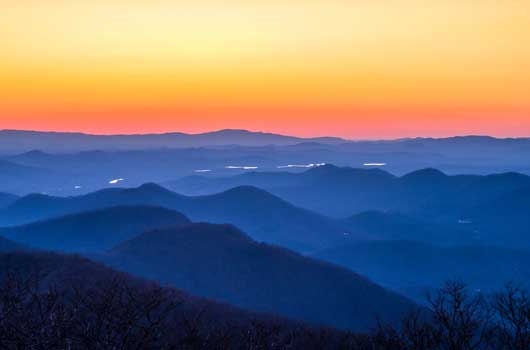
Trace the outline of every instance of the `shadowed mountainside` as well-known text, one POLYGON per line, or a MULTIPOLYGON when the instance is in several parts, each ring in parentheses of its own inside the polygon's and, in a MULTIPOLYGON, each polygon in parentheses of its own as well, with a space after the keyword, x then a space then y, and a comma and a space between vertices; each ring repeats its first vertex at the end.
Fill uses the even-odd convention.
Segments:
POLYGON ((231 223, 247 232, 255 239, 287 247, 301 251, 309 251, 332 245, 339 244, 346 239, 341 228, 332 220, 312 212, 298 208, 262 190, 252 187, 238 187, 222 193, 210 196, 188 197, 177 194, 154 184, 147 184, 137 188, 129 189, 111 189, 99 191, 83 196, 62 198, 42 195, 30 195, 22 198, 0 211, 0 224, 5 226, 10 225, 18 225, 63 215, 101 208, 124 205, 145 205, 165 207, 182 213, 194 221, 205 221, 215 223, 231 223))
POLYGON ((369 277, 385 287, 390 288, 417 300, 425 300, 425 291, 433 290, 446 281, 455 279, 465 281, 474 290, 489 293, 501 289, 510 282, 527 284, 530 279, 530 252, 522 250, 503 248, 492 246, 476 246, 471 245, 461 246, 441 247, 422 242, 406 241, 372 241, 357 243, 321 251, 313 255, 316 258, 332 262, 348 268, 369 277))
POLYGON ((0 237, 0 254, 2 253, 18 251, 23 250, 27 250, 30 248, 26 246, 17 242, 7 239, 3 237, 0 237))
POLYGON ((113 267, 176 286, 194 294, 211 298, 258 311, 277 314, 314 323, 350 329, 367 329, 374 324, 377 317, 389 321, 397 320, 404 312, 413 306, 411 302, 378 286, 366 279, 350 271, 330 264, 307 258, 285 249, 258 243, 232 226, 199 223, 172 229, 157 230, 148 232, 119 245, 101 258, 113 267))
POLYGON ((43 252, 18 252, 0 254, 0 287, 2 295, 2 306, 10 311, 3 316, 2 341, 8 344, 17 344, 24 339, 32 343, 52 339, 64 341, 65 337, 70 337, 71 341, 66 341, 64 347, 72 346, 72 341, 76 342, 75 348, 86 349, 100 348, 105 349, 117 348, 154 349, 199 348, 197 344, 226 348, 239 348, 239 344, 255 345, 265 340, 252 339, 259 336, 272 338, 266 342, 280 341, 282 337, 296 336, 298 344, 294 343, 296 349, 305 349, 303 345, 320 332, 329 332, 329 349, 335 348, 331 339, 337 340, 346 335, 336 330, 312 328, 300 322, 287 320, 276 316, 256 313, 194 296, 175 288, 161 287, 158 283, 134 277, 81 257, 43 252), (10 326, 17 327, 18 332, 11 332, 10 326), (5 337, 14 333, 14 339, 5 337), (22 298, 9 297, 17 295, 22 298))
POLYGON ((72 252, 81 252, 86 253, 103 251, 112 248, 113 246, 145 231, 157 228, 189 224, 190 222, 186 217, 179 213, 171 210, 157 207, 139 206, 115 207, 69 215, 15 227, 0 228, 0 235, 36 248, 59 251, 72 252))
POLYGON ((474 242, 473 233, 461 228, 448 225, 439 224, 412 217, 395 212, 367 211, 352 216, 339 221, 348 232, 362 232, 373 240, 409 240, 436 243, 442 245, 458 244, 464 242, 474 242))

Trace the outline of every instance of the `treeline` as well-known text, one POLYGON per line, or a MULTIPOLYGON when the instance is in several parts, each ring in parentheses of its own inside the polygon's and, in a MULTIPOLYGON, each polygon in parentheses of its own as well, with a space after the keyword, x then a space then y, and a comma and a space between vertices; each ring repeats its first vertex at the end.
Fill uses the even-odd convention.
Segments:
POLYGON ((450 282, 428 298, 428 307, 414 311, 404 318, 400 325, 379 324, 370 334, 356 334, 329 329, 306 326, 293 322, 265 318, 247 321, 225 322, 204 317, 204 309, 190 313, 184 299, 179 299, 170 288, 132 283, 124 278, 117 277, 102 284, 65 288, 48 284, 35 272, 29 276, 8 270, 3 275, 0 287, 0 349, 52 350, 57 349, 110 349, 114 350, 185 349, 241 349, 270 350, 292 349, 427 350, 500 350, 505 349, 530 350, 530 294, 525 290, 509 284, 503 292, 487 297, 469 292, 463 283, 450 282))
POLYGON ((196 305, 187 305, 189 299, 181 298, 173 289, 151 284, 137 283, 119 275, 110 280, 90 286, 83 284, 76 286, 69 284, 67 288, 49 285, 37 272, 28 277, 16 272, 4 272, 0 287, 0 349, 49 350, 85 350, 103 349, 108 350, 152 350, 246 349, 335 349, 342 348, 351 341, 352 335, 329 329, 312 328, 299 323, 259 315, 254 319, 231 317, 215 311, 213 316, 203 309, 198 309, 196 305))

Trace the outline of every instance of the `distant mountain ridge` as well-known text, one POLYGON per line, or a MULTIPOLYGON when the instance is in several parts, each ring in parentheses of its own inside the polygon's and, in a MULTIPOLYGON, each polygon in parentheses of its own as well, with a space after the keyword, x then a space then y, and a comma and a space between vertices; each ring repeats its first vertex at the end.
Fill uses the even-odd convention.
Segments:
POLYGON ((327 144, 335 144, 347 141, 336 137, 326 137, 304 138, 277 134, 236 129, 224 129, 211 132, 191 134, 177 132, 157 134, 97 135, 82 133, 29 131, 21 130, 0 130, 0 152, 20 153, 35 150, 40 150, 46 152, 64 152, 66 144, 69 152, 96 150, 132 150, 164 148, 174 148, 235 145, 248 146, 262 146, 271 144, 278 145, 289 145, 304 142, 315 142, 327 144))
MULTIPOLYGON (((111 181, 122 178, 125 186, 138 186, 147 182, 163 183, 182 177, 198 174, 218 177, 244 173, 254 169, 261 171, 281 171, 298 172, 312 165, 325 163, 358 168, 379 168, 400 176, 418 169, 431 168, 439 169, 448 174, 487 174, 507 172, 518 172, 530 175, 530 139, 499 139, 488 137, 470 136, 434 139, 425 138, 379 141, 355 141, 333 138, 304 138, 239 130, 222 130, 215 132, 191 135, 179 133, 144 135, 93 135, 74 133, 51 133, 23 131, 0 131, 0 160, 27 167, 33 168, 31 181, 22 181, 18 178, 3 175, 0 163, 0 192, 24 195, 34 192, 64 196, 91 192, 107 187, 111 181)), ((22 168, 16 173, 25 174, 22 168)))
POLYGON ((462 207, 485 200, 490 200, 503 193, 519 189, 530 188, 530 176, 511 172, 491 175, 447 175, 439 170, 431 168, 420 169, 398 177, 380 169, 367 169, 338 166, 327 164, 298 173, 278 172, 254 172, 228 177, 205 177, 195 176, 164 183, 169 189, 190 195, 204 195, 220 192, 236 186, 258 186, 296 205, 334 217, 346 217, 359 212, 373 210, 414 210, 428 202, 441 203, 456 201, 462 207))
MULTIPOLYGON (((416 224, 400 220, 394 221, 401 233, 391 230, 382 233, 381 237, 412 238, 403 236, 404 228, 411 223, 414 230, 422 225, 428 225, 430 230, 416 231, 414 240, 421 231, 429 238, 440 237, 446 231, 453 238, 461 237, 460 244, 478 241, 496 245, 501 234, 506 238, 501 243, 511 246, 528 243, 524 235, 530 224, 526 213, 530 205, 523 194, 530 189, 530 177, 522 174, 508 173, 484 176, 474 175, 447 175, 436 169, 423 169, 398 177, 379 169, 358 169, 325 165, 299 173, 277 172, 254 172, 226 178, 210 178, 198 177, 186 178, 172 187, 199 193, 211 191, 216 194, 193 196, 181 195, 155 184, 145 184, 136 188, 110 188, 75 197, 55 197, 39 194, 22 197, 4 208, 0 208, 0 225, 18 225, 62 215, 114 206, 129 205, 144 205, 164 207, 183 213, 193 221, 234 224, 258 240, 280 245, 302 252, 310 252, 348 240, 373 239, 380 234, 365 225, 350 225, 346 222, 334 220, 329 217, 343 218, 368 211, 400 214, 415 220, 416 224), (501 200, 504 204, 504 209, 496 211, 495 206, 501 200), (484 214, 495 211, 496 215, 484 214)), ((380 222, 392 222, 395 218, 388 217, 380 222)))
POLYGON ((395 176, 381 169, 367 169, 347 167, 341 167, 330 164, 318 166, 298 173, 294 173, 285 171, 267 172, 254 171, 229 177, 206 177, 197 175, 182 178, 178 180, 168 182, 161 184, 172 190, 189 195, 206 195, 223 191, 239 186, 254 186, 268 190, 275 189, 280 193, 290 187, 295 188, 306 188, 311 186, 315 186, 314 190, 319 190, 318 186, 330 186, 353 185, 359 181, 367 181, 371 183, 387 182, 396 178, 395 176))
POLYGON ((12 193, 23 193, 24 191, 31 192, 37 191, 40 187, 35 184, 37 182, 49 183, 49 179, 56 175, 54 171, 43 168, 19 164, 11 161, 0 159, 0 185, 2 189, 1 191, 12 193))
POLYGON ((521 146, 530 147, 530 138, 497 138, 489 136, 459 136, 440 138, 423 137, 385 140, 359 140, 355 141, 333 136, 321 137, 299 137, 267 132, 253 131, 241 129, 223 129, 214 131, 193 134, 189 133, 177 132, 138 134, 128 134, 100 135, 77 132, 63 132, 20 130, 0 130, 0 153, 21 153, 35 150, 64 153, 66 144, 69 152, 100 150, 132 150, 149 149, 236 145, 243 146, 251 146, 280 145, 287 146, 299 144, 343 145, 347 147, 362 147, 366 150, 387 150, 387 146, 398 147, 426 147, 430 148, 443 147, 447 149, 465 147, 517 147, 521 146))
POLYGON ((258 186, 298 207, 339 219, 366 212, 380 212, 379 216, 364 216, 364 221, 351 222, 340 220, 345 233, 354 233, 359 239, 362 232, 370 239, 378 237, 409 239, 443 242, 466 244, 472 242, 530 248, 527 235, 530 229, 530 203, 528 194, 530 190, 530 176, 512 172, 489 175, 448 175, 434 168, 421 169, 401 176, 395 176, 380 169, 358 169, 325 165, 299 173, 287 173, 255 172, 229 177, 190 177, 164 184, 170 188, 180 192, 187 190, 187 194, 207 194, 235 186, 258 186))

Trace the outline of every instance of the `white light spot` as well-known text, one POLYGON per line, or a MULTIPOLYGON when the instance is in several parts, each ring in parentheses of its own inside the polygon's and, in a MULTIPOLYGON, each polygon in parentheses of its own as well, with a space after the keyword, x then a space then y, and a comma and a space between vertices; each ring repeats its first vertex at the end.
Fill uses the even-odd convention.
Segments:
POLYGON ((116 184, 125 180, 122 178, 117 178, 119 179, 114 179, 110 181, 109 180, 109 184, 116 184))
POLYGON ((386 163, 365 163, 362 165, 367 166, 384 166, 388 164, 386 163))
POLYGON ((237 169, 250 170, 254 170, 259 168, 256 166, 235 166, 231 165, 224 168, 229 169, 237 169))
POLYGON ((276 167, 280 169, 283 168, 307 168, 318 167, 326 165, 326 163, 311 163, 309 164, 292 164, 280 166, 278 166, 276 167))
POLYGON ((75 188, 73 189, 80 189, 83 187, 79 185, 77 185, 73 187, 75 188))
POLYGON ((213 170, 209 169, 197 169, 199 170, 194 170, 194 172, 199 173, 211 172, 213 170))

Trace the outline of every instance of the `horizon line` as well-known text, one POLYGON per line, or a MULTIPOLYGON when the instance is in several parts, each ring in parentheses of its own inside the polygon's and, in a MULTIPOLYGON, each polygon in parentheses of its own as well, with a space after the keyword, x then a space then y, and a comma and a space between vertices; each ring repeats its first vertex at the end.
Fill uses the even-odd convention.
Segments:
POLYGON ((336 139, 348 142, 379 141, 394 141, 420 139, 441 139, 473 137, 481 138, 489 138, 502 140, 519 139, 530 139, 530 136, 509 136, 505 137, 486 134, 456 134, 445 136, 428 136, 430 135, 391 138, 348 138, 330 135, 324 136, 305 136, 290 134, 286 134, 267 131, 246 129, 242 128, 223 128, 221 129, 215 129, 207 131, 191 133, 193 132, 172 131, 158 132, 134 133, 96 133, 83 131, 67 130, 31 129, 0 129, 0 133, 6 132, 37 133, 81 135, 87 136, 106 137, 160 136, 169 135, 176 135, 197 136, 225 132, 231 132, 235 131, 244 132, 255 134, 273 135, 277 136, 297 138, 304 140, 321 139, 336 139))

